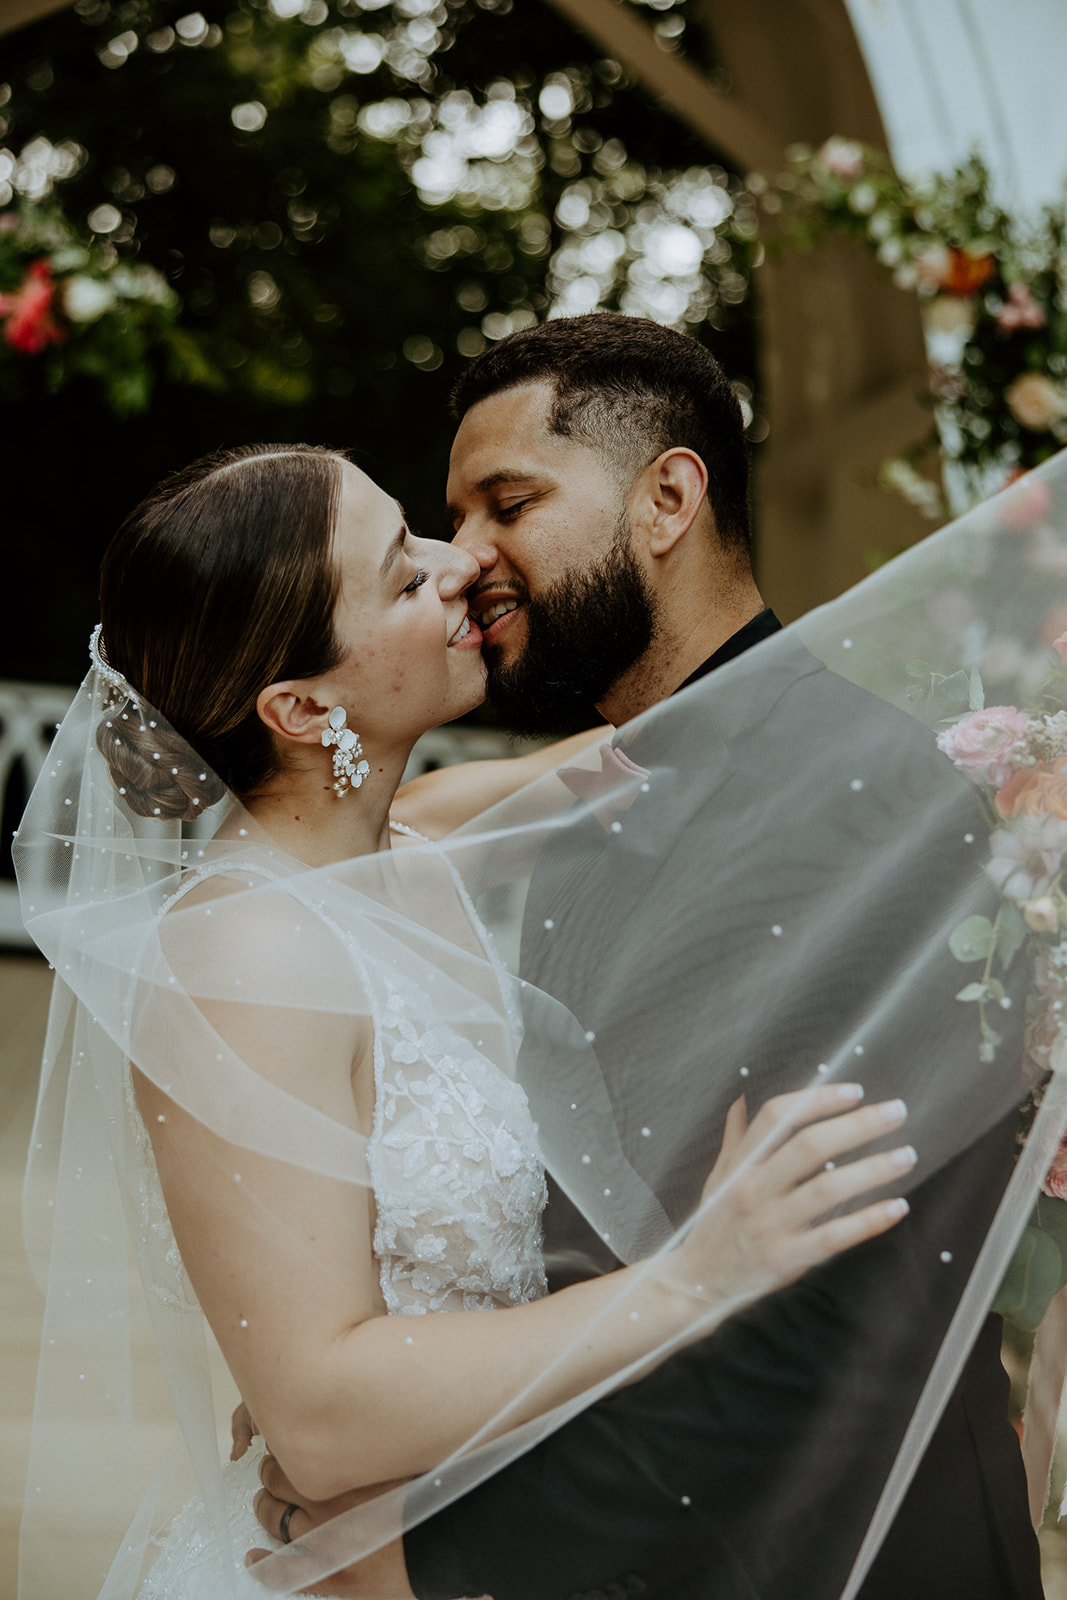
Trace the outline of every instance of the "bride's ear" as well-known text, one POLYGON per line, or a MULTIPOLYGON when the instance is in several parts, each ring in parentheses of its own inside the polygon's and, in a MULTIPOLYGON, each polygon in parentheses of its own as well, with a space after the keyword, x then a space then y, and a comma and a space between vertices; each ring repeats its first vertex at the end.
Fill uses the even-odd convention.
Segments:
POLYGON ((256 708, 260 719, 272 733, 286 739, 306 743, 320 743, 322 732, 328 722, 329 708, 307 692, 307 682, 289 681, 270 685, 257 696, 256 708))

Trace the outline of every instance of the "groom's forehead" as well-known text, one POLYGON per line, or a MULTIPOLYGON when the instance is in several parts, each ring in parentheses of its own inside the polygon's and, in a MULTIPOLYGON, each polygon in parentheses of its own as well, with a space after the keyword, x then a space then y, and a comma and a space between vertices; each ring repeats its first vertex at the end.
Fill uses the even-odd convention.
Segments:
POLYGON ((485 397, 470 408, 461 419, 451 450, 449 473, 450 484, 467 492, 484 493, 500 485, 538 472, 563 470, 574 451, 584 448, 551 428, 550 417, 553 392, 546 383, 520 385, 485 397))

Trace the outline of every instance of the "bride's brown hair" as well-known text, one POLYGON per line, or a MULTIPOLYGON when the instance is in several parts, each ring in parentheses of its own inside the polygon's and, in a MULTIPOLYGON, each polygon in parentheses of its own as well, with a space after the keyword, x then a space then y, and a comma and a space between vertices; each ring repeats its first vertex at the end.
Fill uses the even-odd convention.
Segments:
POLYGON ((316 676, 336 666, 343 651, 332 626, 340 579, 331 552, 342 481, 340 452, 304 445, 266 445, 220 450, 167 479, 126 518, 106 552, 101 573, 102 636, 108 659, 149 704, 160 711, 194 753, 128 707, 126 716, 111 713, 98 731, 97 742, 128 805, 140 815, 164 819, 193 818, 229 788, 243 798, 255 793, 277 769, 277 751, 256 710, 257 696, 271 682, 316 676))

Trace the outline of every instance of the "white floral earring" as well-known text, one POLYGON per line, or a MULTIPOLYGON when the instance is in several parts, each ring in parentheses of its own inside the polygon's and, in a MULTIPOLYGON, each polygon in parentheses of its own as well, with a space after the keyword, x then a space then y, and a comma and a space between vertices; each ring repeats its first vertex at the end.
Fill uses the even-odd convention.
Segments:
POLYGON ((359 788, 370 771, 368 762, 364 758, 361 743, 358 735, 346 727, 347 715, 345 708, 339 705, 330 711, 328 728, 323 730, 321 738, 324 747, 334 746, 332 761, 335 781, 333 787, 338 797, 343 797, 350 788, 359 788))

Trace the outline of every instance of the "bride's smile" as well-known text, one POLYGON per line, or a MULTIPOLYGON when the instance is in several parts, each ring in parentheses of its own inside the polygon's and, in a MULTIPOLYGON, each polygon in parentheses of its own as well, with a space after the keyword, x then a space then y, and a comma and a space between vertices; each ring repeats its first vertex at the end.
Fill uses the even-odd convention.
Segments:
POLYGON ((418 536, 408 528, 397 502, 353 465, 342 465, 342 486, 332 549, 341 582, 334 627, 347 653, 338 667, 324 678, 323 689, 345 706, 370 756, 380 747, 393 747, 470 710, 483 700, 486 675, 480 652, 483 634, 468 609, 467 590, 480 574, 476 559, 456 546, 418 536))

